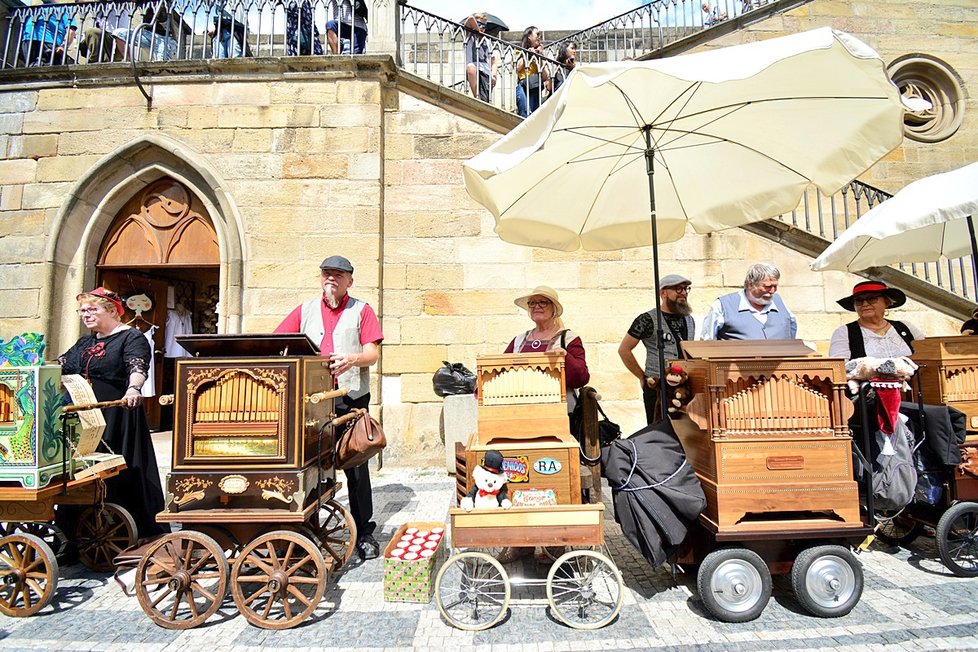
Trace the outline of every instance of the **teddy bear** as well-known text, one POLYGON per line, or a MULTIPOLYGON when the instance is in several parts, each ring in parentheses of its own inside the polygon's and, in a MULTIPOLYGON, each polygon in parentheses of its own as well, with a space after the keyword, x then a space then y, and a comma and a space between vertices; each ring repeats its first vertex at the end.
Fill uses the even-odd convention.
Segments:
POLYGON ((961 335, 978 335, 978 308, 972 314, 971 318, 965 321, 962 325, 960 331, 961 335))
POLYGON ((498 450, 488 450, 485 455, 483 464, 475 468, 472 473, 475 486, 461 501, 460 506, 466 511, 470 511, 474 508, 499 508, 508 509, 512 506, 506 485, 507 479, 506 473, 502 470, 503 456, 498 450))
POLYGON ((677 417, 682 413, 682 408, 692 400, 693 394, 688 385, 688 374, 685 369, 678 365, 671 365, 665 376, 665 381, 667 385, 667 413, 672 417, 677 417))

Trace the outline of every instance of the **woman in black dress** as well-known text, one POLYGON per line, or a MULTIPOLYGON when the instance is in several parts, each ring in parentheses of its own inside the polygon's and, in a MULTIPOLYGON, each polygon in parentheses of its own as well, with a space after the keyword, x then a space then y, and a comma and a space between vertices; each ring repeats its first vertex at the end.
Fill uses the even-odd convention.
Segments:
POLYGON ((123 308, 120 296, 104 288, 98 288, 78 295, 79 313, 84 324, 92 333, 83 337, 58 359, 64 374, 81 374, 89 381, 98 401, 124 400, 125 407, 103 408, 106 425, 100 448, 124 456, 127 468, 117 476, 107 481, 107 500, 123 507, 133 516, 140 538, 162 534, 164 530, 154 519, 165 505, 155 453, 142 404, 141 388, 147 377, 150 358, 149 343, 141 332, 122 323, 123 308))

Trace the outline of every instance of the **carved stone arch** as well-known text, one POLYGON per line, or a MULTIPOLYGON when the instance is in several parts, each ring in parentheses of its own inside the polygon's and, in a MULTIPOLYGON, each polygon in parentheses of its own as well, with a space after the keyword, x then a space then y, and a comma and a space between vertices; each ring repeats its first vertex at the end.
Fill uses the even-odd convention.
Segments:
POLYGON ((62 350, 75 341, 80 333, 80 326, 72 311, 74 304, 69 300, 95 282, 94 269, 101 245, 119 211, 129 199, 163 177, 174 179, 199 198, 211 219, 220 250, 220 297, 222 309, 218 331, 230 333, 240 332, 242 316, 242 283, 245 245, 243 223, 236 205, 225 189, 226 183, 208 162, 186 144, 164 134, 147 134, 107 154, 76 182, 56 215, 45 255, 49 277, 42 290, 41 304, 45 309, 47 321, 44 325, 52 350, 62 350))

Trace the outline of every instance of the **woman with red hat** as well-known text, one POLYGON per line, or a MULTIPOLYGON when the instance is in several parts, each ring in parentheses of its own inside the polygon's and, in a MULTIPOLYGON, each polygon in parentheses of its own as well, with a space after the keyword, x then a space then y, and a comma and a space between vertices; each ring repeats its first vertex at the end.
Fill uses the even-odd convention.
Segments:
POLYGON ((879 281, 864 281, 855 285, 851 295, 838 300, 838 304, 847 310, 857 313, 857 320, 838 328, 832 335, 829 351, 829 356, 854 359, 868 356, 882 358, 909 356, 913 353, 912 342, 917 339, 924 339, 924 335, 912 325, 886 318, 886 310, 904 305, 906 301, 906 294, 879 281))
POLYGON ((123 456, 127 466, 126 470, 107 481, 107 500, 122 506, 133 516, 140 536, 145 537, 163 533, 164 529, 155 520, 156 514, 163 510, 164 500, 155 453, 142 403, 141 388, 147 377, 150 358, 149 343, 140 331, 122 323, 124 311, 121 297, 113 291, 101 287, 77 295, 78 311, 84 325, 91 333, 81 338, 58 359, 64 374, 79 374, 88 380, 98 401, 122 400, 125 406, 102 409, 106 424, 102 440, 102 448, 123 456))

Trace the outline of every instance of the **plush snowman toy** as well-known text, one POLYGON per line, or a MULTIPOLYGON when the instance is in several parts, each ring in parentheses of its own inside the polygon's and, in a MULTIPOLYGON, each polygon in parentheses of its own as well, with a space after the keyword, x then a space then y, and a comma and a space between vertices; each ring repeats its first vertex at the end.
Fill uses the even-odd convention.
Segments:
POLYGON ((502 469, 503 457, 499 451, 490 450, 485 453, 484 463, 473 470, 473 478, 475 486, 462 500, 460 506, 466 511, 470 511, 474 508, 499 508, 508 509, 513 505, 508 497, 508 492, 506 487, 507 477, 502 469))

